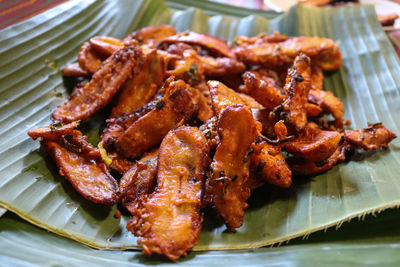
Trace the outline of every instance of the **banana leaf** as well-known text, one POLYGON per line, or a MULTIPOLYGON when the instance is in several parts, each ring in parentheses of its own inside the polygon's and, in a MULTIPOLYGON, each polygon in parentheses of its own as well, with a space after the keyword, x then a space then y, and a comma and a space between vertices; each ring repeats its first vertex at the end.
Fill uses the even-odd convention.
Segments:
MULTIPOLYGON (((49 124, 52 111, 67 98, 69 93, 67 81, 62 80, 61 71, 66 64, 75 60, 81 44, 94 35, 106 35, 121 38, 130 32, 148 25, 172 24, 178 31, 191 30, 212 34, 230 41, 237 35, 251 36, 263 32, 279 31, 288 35, 306 35, 327 36, 338 41, 344 57, 344 64, 339 71, 327 75, 325 89, 333 92, 344 102, 346 110, 345 118, 353 122, 353 127, 365 127, 368 122, 383 122, 385 126, 397 133, 400 127, 399 88, 400 70, 399 61, 377 19, 373 6, 352 6, 325 9, 299 5, 282 15, 270 12, 254 12, 217 5, 212 9, 207 1, 196 1, 196 7, 188 7, 188 1, 139 0, 135 1, 119 0, 115 1, 70 1, 33 18, 0 31, 0 205, 35 225, 93 247, 104 249, 118 249, 137 248, 136 238, 124 228, 130 216, 114 217, 117 207, 104 207, 90 203, 74 191, 71 185, 58 175, 58 171, 52 160, 40 151, 38 143, 29 139, 26 132, 32 128, 49 124)), ((243 226, 234 233, 228 232, 222 222, 213 214, 208 214, 205 219, 200 241, 194 250, 248 249, 279 243, 323 229, 339 225, 346 220, 400 205, 400 177, 396 170, 400 160, 399 140, 395 140, 386 151, 380 152, 362 160, 349 162, 336 167, 326 173, 310 179, 296 180, 290 189, 282 190, 266 186, 255 191, 250 199, 243 226)), ((100 114, 82 125, 82 129, 89 137, 89 141, 96 144, 105 114, 100 114)))
MULTIPOLYGON (((398 266, 400 255, 398 251, 400 247, 400 229, 397 223, 400 219, 400 212, 383 211, 379 216, 368 215, 364 220, 344 224, 339 231, 330 228, 327 232, 320 232, 313 234, 307 241, 300 238, 294 240, 288 245, 276 247, 267 247, 255 249, 230 250, 199 252, 192 252, 174 264, 178 266, 237 266, 337 266, 363 266, 367 265, 392 266, 398 266)), ((11 213, 7 213, 0 221, 0 261, 6 266, 30 266, 34 265, 43 266, 102 266, 106 265, 125 266, 140 266, 147 265, 168 266, 172 264, 161 257, 143 255, 140 251, 109 251, 93 249, 68 239, 52 234, 23 221, 11 213)))

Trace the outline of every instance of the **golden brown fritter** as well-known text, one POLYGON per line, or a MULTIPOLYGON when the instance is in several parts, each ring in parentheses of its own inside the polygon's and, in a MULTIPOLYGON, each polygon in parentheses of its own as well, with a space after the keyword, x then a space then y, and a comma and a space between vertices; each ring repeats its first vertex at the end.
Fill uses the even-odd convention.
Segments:
POLYGON ((330 170, 333 166, 346 160, 346 151, 351 148, 346 144, 344 144, 339 146, 333 154, 326 160, 319 162, 314 162, 310 160, 299 158, 288 158, 287 161, 294 175, 300 175, 307 176, 316 175, 324 172, 330 170))
POLYGON ((291 171, 282 154, 280 146, 271 145, 265 142, 261 142, 253 145, 253 151, 250 157, 251 167, 251 171, 254 177, 261 178, 269 183, 280 187, 287 188, 291 185, 292 181, 292 175, 291 171))
POLYGON ((116 105, 112 108, 111 117, 117 117, 130 114, 139 108, 151 101, 162 84, 164 76, 164 63, 162 58, 157 54, 157 50, 143 46, 137 49, 141 51, 138 55, 136 65, 139 66, 138 69, 131 78, 127 79, 125 83, 122 87, 116 105))
POLYGON ((311 90, 323 90, 324 75, 322 69, 316 65, 312 65, 311 78, 311 90))
POLYGON ((53 114, 53 118, 59 121, 66 123, 79 120, 84 120, 103 108, 112 100, 113 96, 117 93, 124 82, 131 76, 136 64, 137 51, 131 47, 127 47, 117 51, 117 52, 107 59, 101 67, 93 76, 89 83, 88 83, 83 87, 76 87, 69 100, 65 103, 57 108, 53 114))
POLYGON ((91 73, 81 68, 78 63, 72 63, 66 65, 63 70, 63 76, 68 77, 85 76, 83 77, 91 76, 91 73))
POLYGON ((248 71, 243 74, 243 78, 246 89, 246 93, 253 97, 256 101, 263 105, 267 110, 272 110, 283 102, 284 98, 280 91, 276 86, 267 80, 257 76, 255 73, 248 71))
POLYGON ((326 112, 333 115, 335 119, 340 119, 343 117, 344 113, 344 106, 341 100, 334 96, 332 92, 321 90, 315 90, 313 89, 309 91, 308 98, 309 101, 318 105, 326 112))
POLYGON ((339 145, 341 138, 341 134, 336 131, 326 131, 311 127, 306 127, 302 133, 298 137, 284 145, 285 150, 295 156, 313 161, 321 161, 326 159, 332 155, 336 150, 339 145))
POLYGON ((218 57, 224 57, 235 58, 235 54, 230 50, 226 42, 226 41, 207 34, 198 33, 194 32, 184 32, 165 38, 160 44, 169 44, 176 43, 180 42, 185 43, 192 45, 197 45, 209 51, 214 55, 218 57))
POLYGON ((209 80, 207 84, 209 88, 212 102, 212 106, 215 113, 216 114, 221 114, 222 111, 229 106, 234 104, 238 104, 246 106, 245 102, 241 97, 241 96, 231 89, 226 86, 222 83, 218 81, 209 80))
POLYGON ((227 57, 219 57, 215 58, 210 56, 199 56, 201 63, 203 67, 204 73, 207 76, 214 77, 218 77, 228 75, 233 75, 242 73, 246 70, 246 66, 241 62, 240 62, 235 59, 227 57))
POLYGON ((382 148, 387 148, 389 143, 395 138, 398 137, 394 133, 386 128, 380 123, 376 124, 370 124, 368 128, 363 129, 349 130, 344 131, 344 139, 350 143, 354 146, 362 148, 366 150, 374 150, 382 148))
POLYGON ((91 74, 95 73, 98 69, 99 70, 102 63, 105 58, 101 55, 94 51, 91 47, 90 43, 86 42, 81 46, 81 47, 80 51, 78 55, 78 61, 80 68, 86 71, 91 74))
POLYGON ((157 181, 156 190, 149 196, 147 200, 143 200, 142 208, 134 211, 134 219, 128 223, 127 228, 140 238, 138 243, 142 244, 144 254, 150 254, 155 253, 165 255, 171 260, 175 260, 184 255, 198 243, 203 216, 200 209, 205 177, 205 172, 209 162, 209 149, 203 134, 195 127, 181 127, 169 132, 165 137, 160 147, 158 162, 157 181))
POLYGON ((117 51, 123 48, 124 46, 123 42, 120 40, 112 37, 104 36, 95 36, 97 37, 92 37, 89 41, 92 50, 93 50, 99 54, 100 54, 107 57, 111 55, 117 51))
POLYGON ((262 39, 253 43, 249 42, 242 42, 239 46, 235 46, 233 50, 236 56, 239 60, 251 65, 267 65, 271 67, 275 66, 276 67, 287 65, 292 63, 297 55, 304 54, 310 57, 313 63, 325 70, 336 70, 342 65, 342 57, 338 45, 331 39, 319 37, 291 37, 281 42, 271 42, 266 39, 262 39))
POLYGON ((62 136, 70 133, 80 124, 77 122, 73 122, 68 124, 64 124, 59 122, 55 122, 57 123, 54 123, 49 126, 35 128, 28 131, 28 135, 34 140, 38 138, 44 138, 48 140, 58 141, 61 137, 62 136))
POLYGON ((284 87, 285 95, 285 100, 283 104, 283 111, 281 115, 285 120, 288 123, 294 126, 297 131, 303 130, 307 123, 307 112, 308 94, 311 86, 310 81, 311 72, 310 59, 306 55, 302 54, 296 58, 293 65, 290 69, 288 75, 286 79, 286 83, 284 87))
POLYGON ((142 44, 147 44, 156 46, 162 41, 166 38, 168 37, 176 34, 176 31, 172 26, 168 25, 162 25, 158 26, 152 26, 143 28, 127 36, 124 40, 124 42, 126 42, 130 39, 134 39, 138 41, 142 44))
POLYGON ((138 207, 139 203, 143 201, 142 197, 145 197, 153 192, 156 185, 156 178, 157 172, 158 148, 148 153, 145 153, 141 159, 139 160, 124 174, 119 183, 120 188, 122 197, 121 196, 121 201, 125 208, 133 215, 138 207))
POLYGON ((184 122, 191 118, 198 110, 198 108, 191 98, 190 87, 180 79, 169 84, 167 88, 164 88, 165 94, 163 98, 157 102, 155 109, 154 109, 134 122, 122 135, 120 135, 115 144, 118 153, 128 158, 135 158, 141 155, 149 149, 161 143, 162 140, 168 131, 178 126, 180 122, 184 122))
POLYGON ((257 127, 257 123, 248 109, 242 105, 233 105, 226 108, 222 111, 218 123, 217 130, 221 141, 216 150, 211 166, 211 172, 212 174, 210 184, 213 189, 213 202, 218 213, 223 219, 227 227, 232 230, 241 226, 243 222, 244 209, 248 207, 246 201, 250 195, 250 188, 246 185, 249 178, 249 166, 248 153, 252 143, 258 134, 257 127))
POLYGON ((62 136, 58 142, 44 139, 41 142, 42 147, 52 156, 58 166, 60 175, 65 177, 80 194, 88 200, 95 203, 100 204, 112 205, 119 201, 120 195, 118 185, 114 178, 110 175, 106 166, 102 160, 99 151, 94 148, 87 142, 86 138, 79 131, 75 130, 72 132, 62 136))

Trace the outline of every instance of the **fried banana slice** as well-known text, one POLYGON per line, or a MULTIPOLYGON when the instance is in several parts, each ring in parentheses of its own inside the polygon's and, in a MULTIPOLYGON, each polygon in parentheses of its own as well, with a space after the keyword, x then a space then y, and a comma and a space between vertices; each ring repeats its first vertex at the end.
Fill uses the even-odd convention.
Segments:
POLYGON ((80 194, 89 201, 100 204, 112 205, 119 201, 120 195, 118 184, 110 174, 105 164, 102 160, 99 151, 95 149, 87 142, 86 138, 78 130, 73 130, 73 132, 62 136, 59 142, 43 139, 41 142, 42 147, 52 156, 58 166, 60 175, 65 177, 80 194))
POLYGON ((209 88, 212 102, 212 106, 215 113, 216 114, 221 114, 222 111, 229 106, 234 104, 238 104, 246 106, 245 100, 244 102, 242 98, 242 97, 233 90, 229 88, 222 83, 218 81, 209 80, 207 84, 209 88))
POLYGON ((83 88, 76 87, 69 100, 65 103, 57 108, 53 114, 53 118, 59 121, 66 123, 79 120, 84 120, 86 119, 106 106, 112 99, 114 95, 118 92, 122 85, 132 74, 136 65, 137 51, 131 47, 127 47, 117 51, 117 52, 107 59, 101 67, 93 76, 89 83, 87 83, 83 88))
POLYGON ((313 161, 322 161, 326 159, 332 155, 336 150, 341 140, 341 133, 334 131, 327 131, 316 128, 310 127, 306 127, 302 133, 295 139, 289 142, 284 145, 285 150, 295 156, 313 161))
POLYGON ((63 72, 63 76, 68 77, 73 77, 82 76, 84 77, 91 76, 91 73, 81 68, 78 63, 70 63, 72 64, 67 64, 64 68, 63 72))
POLYGON ((94 51, 91 46, 89 42, 85 42, 81 47, 80 51, 78 55, 78 61, 80 68, 92 74, 99 70, 102 63, 105 58, 103 57, 99 54, 94 51))
POLYGON ((380 122, 376 124, 370 124, 368 128, 363 129, 351 130, 345 130, 344 135, 345 140, 350 143, 354 146, 362 148, 366 150, 376 150, 382 148, 387 149, 388 145, 393 139, 397 137, 393 132, 384 127, 380 122))
POLYGON ((140 70, 129 79, 125 83, 122 87, 118 99, 117 104, 112 108, 111 117, 115 117, 130 114, 139 108, 151 101, 162 84, 164 76, 164 63, 162 58, 157 53, 157 49, 148 48, 144 46, 137 49, 141 51, 138 56, 136 64, 140 66, 140 70))
POLYGON ((311 78, 311 90, 323 90, 324 75, 322 69, 316 65, 312 65, 311 78))
POLYGON ((268 83, 268 81, 263 79, 252 72, 248 71, 243 74, 243 78, 246 89, 246 93, 253 97, 256 101, 263 105, 267 110, 272 110, 283 102, 284 97, 276 87, 272 83, 268 83))
POLYGON ((135 209, 133 220, 127 224, 127 229, 141 237, 138 242, 143 245, 143 253, 148 254, 156 253, 164 255, 174 261, 183 256, 198 243, 203 217, 200 209, 205 177, 205 171, 209 163, 209 149, 203 134, 195 127, 181 127, 169 132, 165 137, 160 147, 158 162, 157 183, 156 189, 142 205, 142 209, 135 209))
POLYGON ((130 168, 123 176, 120 181, 119 185, 121 192, 121 201, 125 208, 132 214, 134 214, 136 209, 138 209, 141 201, 145 197, 153 192, 155 188, 156 184, 157 167, 158 167, 157 161, 158 153, 158 149, 151 152, 147 153, 130 168))
POLYGON ((349 144, 344 144, 339 146, 331 156, 327 159, 323 161, 319 162, 314 162, 310 160, 298 158, 294 158, 292 157, 287 159, 287 163, 288 163, 294 175, 310 176, 319 174, 325 172, 329 170, 334 166, 346 160, 346 153, 350 148, 349 144))
POLYGON ((161 25, 159 26, 152 26, 143 28, 131 34, 126 38, 124 39, 125 43, 127 39, 134 39, 138 41, 142 44, 147 44, 156 46, 167 37, 172 36, 176 34, 176 31, 172 26, 168 25, 161 25))
POLYGON ((170 83, 167 88, 164 88, 166 92, 163 98, 157 102, 155 109, 140 118, 131 125, 117 140, 115 144, 118 153, 128 158, 135 158, 141 155, 149 149, 161 143, 162 140, 168 131, 178 126, 181 121, 185 122, 193 116, 198 111, 198 107, 193 101, 191 97, 191 89, 186 83, 180 80, 170 83))
POLYGON ((213 199, 215 207, 218 213, 223 219, 227 227, 232 230, 241 226, 243 222, 244 209, 248 207, 246 201, 250 195, 250 188, 246 185, 249 178, 249 162, 247 158, 251 145, 258 134, 257 123, 248 109, 242 105, 233 105, 228 107, 222 111, 217 127, 218 134, 221 140, 216 150, 211 166, 212 174, 210 184, 213 189, 213 199))
POLYGON ((281 42, 271 42, 267 40, 262 40, 251 43, 244 42, 240 45, 233 48, 234 53, 239 60, 250 65, 267 65, 271 67, 280 67, 292 63, 295 57, 301 54, 305 54, 310 57, 312 62, 324 70, 336 70, 342 65, 342 56, 338 45, 332 39, 319 37, 302 37, 291 37, 281 42))
POLYGON ((95 36, 97 37, 92 37, 89 41, 91 48, 96 52, 107 57, 111 55, 117 51, 123 48, 124 46, 123 42, 120 40, 112 37, 104 36, 95 36))
POLYGON ((255 175, 253 176, 261 178, 267 182, 276 186, 286 188, 290 187, 292 180, 292 175, 291 171, 282 154, 280 146, 271 145, 265 142, 261 142, 253 145, 253 151, 250 157, 251 167, 251 172, 255 175))
POLYGON ((161 41, 160 45, 165 44, 171 44, 181 42, 186 43, 192 45, 197 45, 209 51, 214 55, 218 57, 222 57, 235 58, 235 54, 231 51, 226 42, 226 41, 207 34, 198 33, 189 31, 189 32, 178 33, 178 34, 168 37, 161 41))
POLYGON ((77 122, 73 122, 68 124, 64 124, 59 122, 55 122, 57 123, 54 123, 49 126, 35 128, 28 131, 28 135, 34 140, 38 138, 43 138, 49 140, 58 141, 61 137, 62 136, 70 133, 80 124, 77 122))
POLYGON ((344 106, 342 101, 333 95, 333 93, 328 91, 320 90, 315 90, 313 89, 309 91, 308 98, 309 101, 318 105, 326 112, 330 114, 332 114, 335 119, 340 119, 343 117, 344 113, 344 106))
POLYGON ((246 70, 246 66, 241 62, 237 61, 236 59, 225 57, 219 57, 215 58, 210 56, 199 56, 200 59, 203 67, 204 73, 207 76, 214 77, 218 77, 228 75, 233 75, 242 73, 246 70))
POLYGON ((311 86, 310 81, 311 70, 310 65, 310 58, 303 54, 296 58, 293 65, 289 71, 286 79, 286 83, 284 87, 285 95, 285 100, 283 104, 283 111, 280 116, 284 118, 286 122, 294 126, 297 131, 303 130, 307 123, 307 111, 308 95, 311 86))

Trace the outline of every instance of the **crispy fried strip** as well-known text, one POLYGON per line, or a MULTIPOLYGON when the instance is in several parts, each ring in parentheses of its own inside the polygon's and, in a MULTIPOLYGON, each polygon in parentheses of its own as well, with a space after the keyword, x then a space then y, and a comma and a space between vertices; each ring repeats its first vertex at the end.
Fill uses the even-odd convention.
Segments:
POLYGON ((302 175, 307 176, 316 175, 324 172, 330 170, 333 166, 346 160, 346 151, 350 149, 350 148, 347 144, 343 144, 338 147, 335 151, 327 160, 320 162, 314 162, 310 160, 298 158, 293 158, 286 159, 294 175, 302 175))
POLYGON ((136 63, 137 51, 129 47, 119 50, 105 61, 101 68, 94 74, 90 82, 82 88, 76 88, 68 101, 57 108, 53 114, 53 118, 59 121, 66 123, 79 120, 84 120, 103 108, 109 103, 125 81, 131 76, 136 63))
POLYGON ((350 143, 354 146, 362 148, 366 150, 374 150, 382 148, 387 148, 389 143, 395 138, 398 137, 393 132, 384 127, 380 124, 374 124, 369 127, 364 129, 350 130, 346 130, 344 133, 344 139, 350 143))
POLYGON ((306 159, 313 161, 321 161, 326 159, 332 155, 336 150, 339 145, 341 138, 341 134, 336 131, 328 131, 322 130, 315 128, 310 127, 306 127, 302 133, 295 139, 285 144, 284 147, 286 151, 298 157, 306 159))
POLYGON ((201 62, 203 66, 205 76, 206 75, 212 77, 218 77, 227 75, 231 75, 243 73, 245 71, 246 67, 243 63, 236 60, 236 59, 225 57, 220 57, 216 58, 209 56, 200 56, 201 62))
POLYGON ((332 39, 317 37, 306 37, 291 37, 284 41, 280 42, 270 42, 267 40, 261 40, 260 42, 248 43, 244 42, 240 45, 235 47, 234 50, 236 56, 239 60, 251 65, 265 65, 278 67, 292 63, 295 57, 303 53, 310 57, 313 63, 325 70, 336 70, 342 65, 342 57, 338 46, 332 39))
POLYGON ((54 158, 59 169, 60 175, 65 177, 80 194, 88 200, 95 203, 100 204, 112 205, 119 201, 120 195, 118 185, 114 178, 110 175, 106 166, 101 159, 100 153, 89 144, 83 135, 79 131, 75 130, 71 133, 63 136, 60 142, 56 142, 44 139, 41 142, 42 147, 54 158))
POLYGON ((129 158, 135 158, 139 156, 149 149, 159 144, 167 133, 170 130, 178 126, 181 121, 185 121, 192 117, 197 112, 198 108, 191 98, 190 89, 182 80, 170 83, 169 88, 165 88, 166 92, 163 98, 156 103, 156 108, 140 118, 131 125, 118 139, 115 144, 118 153, 129 158))
POLYGON ((92 74, 99 70, 104 59, 101 55, 95 52, 91 47, 90 43, 86 42, 81 46, 81 47, 80 51, 78 55, 78 61, 80 68, 89 73, 92 74))
POLYGON ((251 167, 251 172, 254 173, 254 177, 260 177, 269 183, 280 187, 287 188, 291 185, 292 181, 292 173, 281 152, 281 148, 278 146, 271 145, 265 142, 253 145, 253 152, 250 157, 251 167))
POLYGON ((168 25, 161 25, 159 26, 152 26, 143 28, 131 34, 126 38, 123 40, 125 41, 132 38, 137 40, 138 41, 143 44, 155 45, 155 46, 166 38, 170 36, 176 35, 176 31, 172 26, 168 25))
POLYGON ((56 123, 58 122, 54 123, 49 126, 35 128, 28 131, 28 135, 34 140, 41 137, 47 139, 47 140, 58 141, 63 135, 71 133, 79 124, 79 122, 73 122, 68 124, 56 123))
POLYGON ((308 103, 307 106, 307 117, 317 117, 321 115, 323 111, 323 110, 319 105, 311 104, 313 103, 308 103))
POLYGON ((310 59, 306 55, 302 54, 296 58, 293 65, 288 74, 286 79, 286 83, 284 87, 286 98, 283 104, 283 113, 280 114, 286 121, 295 127, 297 131, 303 130, 307 123, 307 105, 308 101, 307 97, 310 89, 310 76, 311 72, 310 63, 310 59))
POLYGON ((243 78, 246 88, 246 92, 267 109, 272 110, 283 102, 284 97, 277 88, 270 83, 258 76, 254 73, 248 71, 243 74, 243 78))
POLYGON ((154 190, 156 184, 157 166, 158 149, 151 152, 147 153, 130 168, 123 176, 120 181, 119 185, 121 192, 122 196, 121 201, 124 206, 131 214, 135 214, 135 210, 139 207, 139 202, 141 202, 143 197, 151 194, 154 190))
POLYGON ((117 51, 123 48, 124 46, 123 42, 120 40, 112 37, 104 36, 95 36, 97 37, 92 37, 89 41, 91 47, 94 51, 107 57, 111 55, 117 51))
POLYGON ((312 65, 311 78, 311 90, 323 90, 323 85, 324 77, 323 70, 319 67, 316 65, 312 65))
POLYGON ((180 42, 186 43, 192 45, 198 45, 212 52, 217 56, 224 57, 235 58, 235 54, 230 50, 226 42, 223 40, 207 34, 198 33, 194 32, 183 32, 166 38, 162 41, 161 41, 160 45, 164 44, 164 43, 168 44, 180 42))
POLYGON ((241 105, 228 106, 221 114, 218 124, 218 131, 221 141, 217 148, 211 165, 212 173, 210 184, 213 189, 213 199, 215 207, 218 213, 224 220, 227 227, 232 230, 241 226, 243 221, 244 210, 247 206, 246 200, 250 197, 250 189, 247 184, 249 177, 249 169, 248 152, 252 143, 258 134, 257 127, 257 123, 252 116, 251 112, 245 107, 241 105))
POLYGON ((309 91, 308 98, 309 101, 318 105, 326 112, 327 112, 333 115, 336 119, 340 119, 343 117, 344 113, 344 106, 341 100, 334 96, 332 92, 321 90, 315 90, 313 89, 309 91))
POLYGON ((139 53, 136 64, 137 64, 141 70, 134 74, 132 78, 128 79, 122 87, 118 99, 117 104, 112 108, 111 117, 115 117, 124 115, 128 115, 149 102, 154 96, 162 84, 164 76, 164 63, 162 58, 157 53, 156 49, 141 47, 138 49, 143 53, 139 53))
POLYGON ((78 63, 72 63, 66 65, 63 71, 63 76, 69 77, 84 76, 91 76, 91 73, 81 68, 78 63))
POLYGON ((223 110, 227 107, 234 104, 238 104, 246 106, 245 101, 243 101, 242 97, 234 91, 226 86, 222 83, 218 81, 209 80, 207 84, 209 88, 212 101, 212 105, 213 109, 216 114, 221 114, 222 110, 223 110))
POLYGON ((156 253, 164 255, 174 261, 184 255, 198 243, 203 216, 200 209, 205 177, 205 171, 209 163, 209 149, 203 134, 195 127, 181 127, 168 133, 161 144, 158 161, 157 188, 142 205, 142 209, 135 209, 133 220, 128 223, 127 228, 137 235, 141 237, 138 242, 143 245, 143 253, 148 254, 156 253))

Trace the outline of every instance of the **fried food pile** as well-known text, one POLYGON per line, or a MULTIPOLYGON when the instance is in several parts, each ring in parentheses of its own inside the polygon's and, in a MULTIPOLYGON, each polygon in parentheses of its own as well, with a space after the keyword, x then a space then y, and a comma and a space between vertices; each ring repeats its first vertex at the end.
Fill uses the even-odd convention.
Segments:
POLYGON ((172 260, 177 260, 198 243, 205 208, 214 208, 230 230, 241 227, 250 191, 266 183, 287 189, 292 183, 292 177, 315 175, 326 171, 349 158, 355 150, 376 150, 385 148, 396 135, 379 123, 368 125, 366 129, 349 130, 344 127, 350 123, 343 119, 344 104, 330 92, 323 90, 324 71, 332 71, 341 67, 342 59, 338 45, 332 39, 316 37, 288 37, 279 33, 259 35, 255 37, 237 37, 232 46, 213 36, 192 32, 177 33, 172 26, 163 25, 141 29, 120 40, 110 37, 94 37, 83 44, 78 56, 78 62, 66 66, 62 75, 80 78, 69 99, 55 110, 52 116, 54 124, 27 132, 33 139, 40 138, 41 146, 55 160, 60 172, 84 198, 95 203, 109 205, 121 203, 133 217, 126 227, 138 237, 145 254, 162 254, 172 260), (101 136, 101 142, 94 148, 79 130, 79 124, 104 108, 109 110, 101 136))

